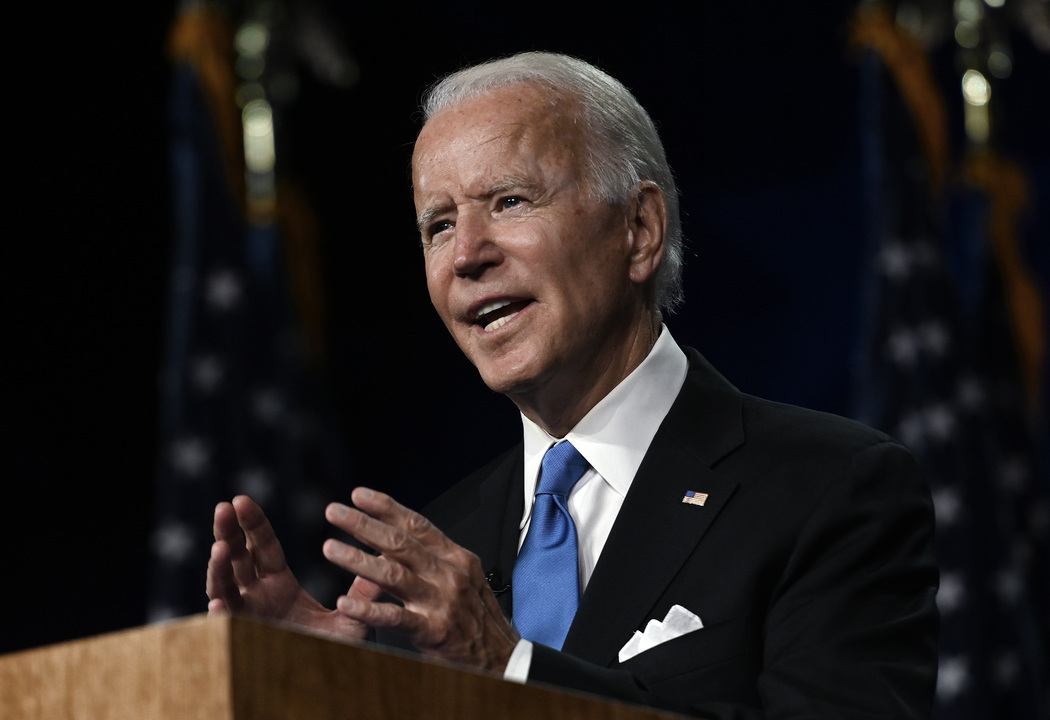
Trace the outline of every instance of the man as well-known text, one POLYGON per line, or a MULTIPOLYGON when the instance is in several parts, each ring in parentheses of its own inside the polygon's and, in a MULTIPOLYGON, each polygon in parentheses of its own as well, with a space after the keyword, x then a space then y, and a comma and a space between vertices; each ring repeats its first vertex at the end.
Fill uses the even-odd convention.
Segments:
POLYGON ((510 397, 523 415, 524 443, 450 490, 421 516, 369 488, 352 491, 354 507, 332 504, 327 519, 378 553, 373 555, 332 539, 323 546, 327 559, 357 575, 348 593, 329 611, 307 595, 296 582, 260 509, 244 496, 218 507, 208 579, 209 610, 250 612, 351 639, 394 633, 424 654, 497 672, 708 717, 924 717, 931 706, 935 671, 936 571, 931 555, 932 513, 926 488, 911 456, 892 439, 849 421, 744 396, 693 351, 677 347, 660 318, 680 297, 681 235, 673 180, 652 121, 626 88, 594 67, 564 56, 530 53, 460 71, 430 93, 413 157, 413 186, 431 299, 447 328, 489 387, 510 397), (544 490, 555 452, 580 466, 572 489, 544 490), (559 541, 536 550, 550 523, 559 524, 559 541), (569 574, 553 559, 572 552, 569 574), (536 594, 550 606, 532 607, 536 594))

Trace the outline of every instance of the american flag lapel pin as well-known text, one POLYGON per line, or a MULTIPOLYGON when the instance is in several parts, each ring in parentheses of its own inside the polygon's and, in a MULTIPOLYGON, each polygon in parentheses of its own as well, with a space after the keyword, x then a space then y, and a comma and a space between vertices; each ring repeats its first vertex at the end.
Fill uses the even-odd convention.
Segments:
POLYGON ((708 494, 688 490, 682 500, 683 503, 701 506, 704 506, 708 498, 708 494))

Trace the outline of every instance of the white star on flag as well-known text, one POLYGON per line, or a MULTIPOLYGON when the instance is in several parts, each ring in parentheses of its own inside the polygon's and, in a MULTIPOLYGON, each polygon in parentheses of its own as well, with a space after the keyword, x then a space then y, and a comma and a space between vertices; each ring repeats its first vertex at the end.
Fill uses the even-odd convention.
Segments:
POLYGON ((951 334, 943 322, 936 320, 931 320, 923 323, 917 328, 922 348, 935 357, 944 357, 951 346, 951 334))
POLYGON ((943 487, 935 490, 932 494, 937 525, 941 527, 946 527, 955 524, 961 517, 963 506, 958 489, 952 487, 943 487))
POLYGON ((228 270, 213 272, 206 280, 205 295, 206 302, 213 308, 222 311, 228 311, 234 308, 239 302, 243 294, 242 283, 236 273, 228 270))
POLYGON ((951 439, 955 432, 956 422, 955 414, 947 403, 938 403, 926 409, 924 413, 924 418, 927 435, 936 441, 942 442, 951 439))
POLYGON ((174 468, 183 474, 192 477, 197 477, 204 473, 210 463, 210 451, 207 445, 202 439, 194 437, 180 439, 173 442, 171 450, 171 461, 174 468))
POLYGON ((184 523, 172 522, 160 526, 155 532, 152 539, 152 545, 157 555, 163 560, 171 563, 180 564, 188 559, 194 547, 193 532, 184 523))
POLYGON ((879 253, 878 262, 881 269, 891 281, 898 282, 906 278, 911 272, 912 267, 913 255, 904 245, 898 242, 893 242, 886 245, 879 253))
POLYGON ((280 395, 274 388, 267 388, 255 393, 252 398, 252 410, 255 417, 266 424, 275 424, 280 420, 285 408, 284 404, 280 395))
POLYGON ((905 367, 912 367, 917 363, 920 353, 920 343, 916 335, 910 328, 902 326, 894 329, 887 339, 887 352, 891 361, 905 367))
POLYGON ((938 609, 943 613, 948 614, 962 606, 965 599, 966 589, 961 574, 952 572, 943 574, 941 578, 936 598, 938 609))
POLYGON ((256 467, 246 469, 239 473, 235 481, 235 485, 239 493, 248 495, 261 504, 267 503, 273 494, 275 487, 274 477, 263 468, 256 467))
POLYGON ((206 394, 213 392, 222 382, 226 373, 222 363, 216 355, 206 355, 197 357, 190 361, 190 380, 194 387, 206 394))
POLYGON ((938 667, 938 674, 936 686, 936 696, 942 700, 951 700, 963 693, 970 680, 969 673, 969 664, 967 658, 960 656, 954 656, 940 660, 938 667))

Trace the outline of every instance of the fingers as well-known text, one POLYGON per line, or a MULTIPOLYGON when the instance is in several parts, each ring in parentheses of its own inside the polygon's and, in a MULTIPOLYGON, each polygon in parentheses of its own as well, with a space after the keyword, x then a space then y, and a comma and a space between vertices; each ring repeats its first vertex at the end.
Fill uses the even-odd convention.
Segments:
POLYGON ((339 597, 336 606, 339 612, 346 616, 373 628, 395 628, 404 635, 411 637, 420 635, 426 624, 425 618, 418 614, 409 611, 403 606, 387 602, 373 602, 350 595, 339 597))
POLYGON ((257 578, 255 565, 247 546, 247 542, 234 505, 224 502, 216 506, 213 532, 217 545, 222 544, 226 547, 227 562, 237 585, 244 587, 257 578))
POLYGON ((436 576, 442 574, 439 567, 444 561, 443 553, 433 551, 430 546, 441 545, 433 536, 437 531, 419 527, 419 523, 408 516, 416 514, 387 499, 389 504, 382 510, 382 519, 373 517, 359 510, 336 503, 331 504, 325 511, 328 521, 380 553, 375 555, 339 541, 329 540, 323 545, 323 553, 328 560, 357 576, 365 578, 404 602, 425 600, 433 595, 432 584, 436 576), (420 542, 420 536, 428 543, 420 542))
POLYGON ((420 541, 426 543, 439 542, 445 539, 443 534, 424 517, 400 504, 388 495, 368 488, 358 487, 352 491, 351 498, 355 506, 368 515, 410 533, 420 541))
POLYGON ((364 577, 359 575, 354 579, 348 592, 348 596, 363 598, 361 599, 372 601, 378 600, 384 592, 380 586, 364 577))
POLYGON ((517 641, 517 635, 501 611, 485 579, 477 556, 449 540, 441 531, 422 516, 397 503, 387 495, 359 487, 351 495, 356 508, 334 503, 327 507, 326 516, 331 523, 380 553, 375 555, 337 540, 326 541, 323 554, 332 562, 358 575, 349 593, 336 601, 339 614, 363 625, 396 629, 412 641, 420 652, 501 672, 517 641), (383 590, 399 600, 402 605, 381 600, 383 590))
POLYGON ((324 554, 341 561, 360 572, 350 592, 337 600, 337 611, 362 626, 394 629, 409 639, 420 652, 454 662, 472 665, 502 673, 519 637, 504 616, 482 573, 476 556, 463 549, 450 561, 439 560, 434 563, 435 572, 424 576, 407 569, 405 565, 385 558, 372 556, 358 549, 330 540, 324 554), (403 605, 381 601, 370 589, 379 586, 401 600, 403 605), (358 594, 358 589, 371 595, 358 594), (366 573, 373 579, 364 579, 366 573))
POLYGON ((239 609, 241 602, 240 589, 235 579, 233 566, 230 560, 230 552, 228 544, 222 540, 213 544, 207 570, 206 592, 210 600, 209 607, 209 612, 235 611, 239 609))
POLYGON ((248 554, 252 562, 252 571, 258 578, 285 572, 288 568, 284 553, 271 525, 260 507, 247 496, 237 496, 233 501, 239 523, 244 535, 248 554))
POLYGON ((216 580, 225 584, 216 586, 217 591, 228 590, 230 581, 242 590, 260 578, 286 571, 287 565, 283 551, 268 520, 260 507, 249 496, 236 496, 231 503, 221 503, 216 507, 213 530, 217 546, 225 548, 221 553, 224 557, 224 567, 216 567, 216 580), (232 576, 227 576, 227 565, 232 576))
MULTIPOLYGON (((358 588, 363 599, 375 599, 385 591, 404 601, 410 598, 426 598, 429 594, 427 584, 422 574, 409 567, 408 563, 401 561, 392 561, 386 557, 373 555, 350 545, 330 539, 323 545, 323 553, 329 561, 358 576, 362 583, 358 588)), ((414 556, 413 565, 418 566, 425 562, 425 558, 414 556)))
POLYGON ((254 562, 254 567, 260 578, 287 570, 287 562, 281 546, 271 525, 260 507, 247 496, 234 497, 233 503, 241 529, 243 530, 247 548, 254 562))
POLYGON ((464 597, 477 595, 477 586, 487 588, 476 556, 452 542, 425 518, 393 501, 389 496, 358 487, 352 495, 360 510, 336 503, 327 506, 326 515, 329 521, 377 551, 378 555, 330 538, 323 546, 324 555, 331 562, 357 575, 355 583, 362 593, 347 593, 339 609, 356 620, 374 626, 395 627, 410 634, 416 626, 427 622, 413 611, 419 610, 423 615, 446 614, 448 608, 461 602, 464 597), (402 601, 404 607, 375 601, 383 590, 402 601))
POLYGON ((458 548, 440 530, 421 515, 399 504, 388 495, 365 488, 356 488, 351 495, 356 509, 334 502, 326 509, 326 518, 333 524, 383 554, 407 563, 424 548, 445 559, 458 548))
POLYGON ((234 534, 239 534, 240 530, 233 505, 228 502, 221 502, 216 506, 214 515, 213 532, 216 540, 220 540, 227 539, 234 534))
POLYGON ((404 507, 385 494, 361 486, 353 491, 352 497, 357 509, 333 502, 326 510, 327 520, 378 552, 378 557, 334 540, 327 541, 323 551, 329 560, 345 569, 372 580, 386 591, 406 602, 411 598, 423 600, 430 595, 427 590, 433 587, 439 575, 448 575, 451 568, 457 573, 470 570, 473 555, 451 541, 440 530, 421 515, 404 507))

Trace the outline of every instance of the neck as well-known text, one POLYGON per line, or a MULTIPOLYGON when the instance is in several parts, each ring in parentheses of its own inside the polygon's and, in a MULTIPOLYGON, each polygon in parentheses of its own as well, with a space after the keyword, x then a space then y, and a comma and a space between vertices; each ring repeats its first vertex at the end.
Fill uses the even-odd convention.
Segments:
POLYGON ((520 411, 553 437, 562 438, 599 402, 642 363, 651 351, 659 335, 661 326, 658 317, 654 316, 640 323, 608 352, 596 353, 592 361, 581 363, 581 368, 567 369, 550 378, 538 387, 525 392, 507 394, 520 411))

